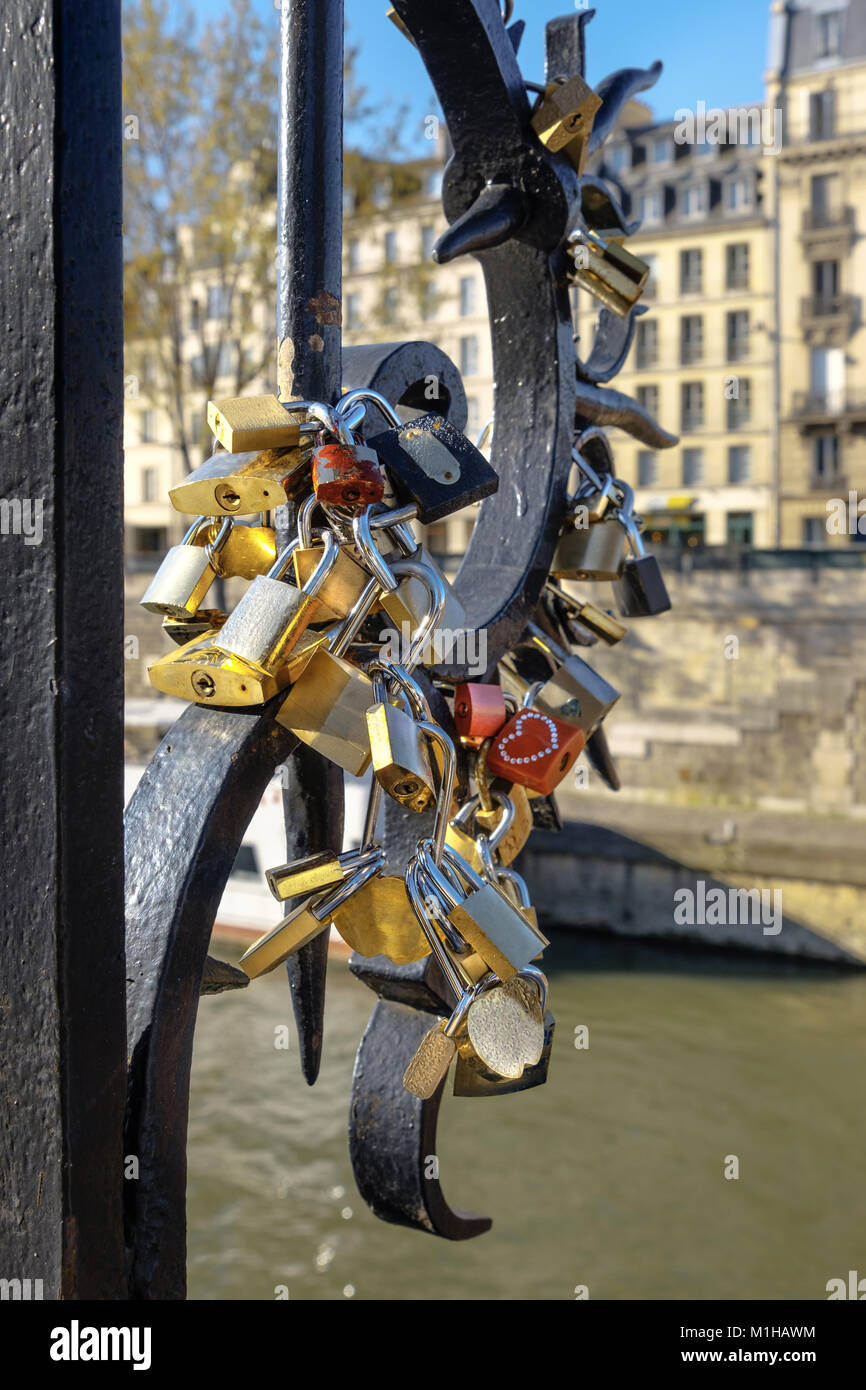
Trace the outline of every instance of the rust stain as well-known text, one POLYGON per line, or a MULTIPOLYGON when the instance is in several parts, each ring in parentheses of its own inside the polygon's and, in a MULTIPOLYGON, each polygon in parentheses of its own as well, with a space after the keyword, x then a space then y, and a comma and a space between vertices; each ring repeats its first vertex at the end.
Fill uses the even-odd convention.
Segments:
POLYGON ((313 351, 320 352, 324 351, 324 341, 321 335, 317 334, 313 334, 308 340, 309 346, 313 351))
POLYGON ((293 366, 295 355, 295 346, 293 340, 287 337, 278 344, 277 359, 277 376, 280 399, 287 400, 293 398, 293 366))
POLYGON ((319 325, 329 325, 340 326, 342 322, 341 301, 327 291, 323 290, 320 294, 311 298, 307 305, 308 312, 312 313, 319 325))

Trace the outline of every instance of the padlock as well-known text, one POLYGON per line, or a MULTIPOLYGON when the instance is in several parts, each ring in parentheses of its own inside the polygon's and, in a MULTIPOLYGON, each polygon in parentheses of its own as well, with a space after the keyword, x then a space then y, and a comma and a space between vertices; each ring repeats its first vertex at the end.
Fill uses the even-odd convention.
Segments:
MULTIPOLYGON (((321 605, 321 618, 325 621, 345 618, 359 598, 369 580, 369 575, 354 557, 348 544, 341 543, 338 558, 317 592, 317 597, 321 605)), ((308 582, 323 556, 322 546, 323 530, 313 531, 312 514, 322 506, 314 495, 310 495, 298 510, 297 526, 299 545, 292 557, 296 584, 301 587, 308 582)), ((396 551, 393 558, 399 558, 396 551)))
POLYGON ((443 847, 441 869, 436 863, 430 841, 422 841, 416 852, 426 880, 449 908, 447 916, 452 926, 501 980, 505 981, 529 964, 549 943, 527 918, 495 884, 484 880, 468 863, 447 846, 443 847), (447 865, 463 884, 459 890, 443 871, 447 865))
POLYGON ((181 620, 188 619, 198 611, 217 574, 216 563, 232 529, 232 522, 227 519, 222 525, 214 542, 206 548, 195 544, 195 536, 211 523, 209 517, 201 516, 190 527, 180 544, 169 549, 140 602, 141 606, 148 611, 181 620))
POLYGON ((620 512, 620 520, 626 532, 632 553, 626 560, 618 580, 612 585, 620 614, 631 618, 658 615, 671 609, 671 601, 656 557, 647 553, 637 524, 631 511, 620 512))
POLYGON ((579 468, 580 482, 570 505, 573 514, 580 507, 590 523, 601 520, 610 505, 616 498, 618 480, 609 472, 598 474, 591 462, 584 458, 577 449, 572 449, 572 458, 579 468))
POLYGON ((399 803, 417 812, 426 811, 435 801, 435 785, 424 739, 418 728, 418 719, 429 719, 429 710, 415 683, 392 672, 390 681, 399 685, 413 709, 409 713, 391 704, 383 663, 376 663, 368 669, 373 678, 374 703, 367 711, 366 716, 374 775, 386 793, 399 803))
POLYGON ((403 1074, 402 1085, 407 1092, 421 1099, 431 1099, 444 1080, 457 1054, 456 1037, 464 1027, 473 1006, 488 985, 483 980, 471 986, 462 994, 449 1018, 442 1020, 425 1034, 403 1074))
POLYGON ((607 645, 616 645, 627 633, 628 629, 607 611, 598 608, 595 604, 581 600, 563 590, 560 586, 548 581, 546 588, 565 609, 570 620, 580 624, 596 637, 601 638, 607 645))
POLYGON ((347 902, 333 912, 333 924, 347 945, 361 956, 384 955, 396 965, 410 964, 429 955, 432 949, 413 912, 407 896, 405 882, 402 876, 380 873, 373 877, 347 902))
POLYGON ((302 741, 355 776, 361 776, 370 765, 371 757, 366 712, 373 702, 372 682, 365 672, 342 656, 365 619, 381 591, 378 579, 370 578, 361 596, 327 646, 316 652, 299 678, 294 684, 276 717, 276 722, 290 730, 302 741))
POLYGON ((508 865, 517 857, 526 844, 533 827, 532 810, 526 788, 518 783, 514 783, 508 795, 501 792, 491 793, 496 804, 490 811, 480 806, 475 814, 476 825, 490 838, 490 848, 497 848, 502 864, 508 865), (509 802, 513 810, 513 815, 507 828, 497 840, 493 838, 501 825, 509 802))
POLYGON ((326 647, 332 635, 328 630, 306 632, 289 654, 285 664, 272 674, 254 672, 244 663, 237 663, 214 646, 220 631, 214 630, 197 637, 153 663, 148 669, 149 681, 163 693, 198 703, 226 707, 247 707, 265 703, 299 677, 317 649, 326 647))
POLYGON ((594 233, 586 231, 574 234, 568 239, 567 248, 571 255, 574 268, 570 277, 572 283, 586 290, 620 318, 624 318, 634 308, 641 296, 649 276, 650 267, 646 262, 633 255, 615 241, 604 241, 594 233))
POLYGON ((233 660, 255 672, 273 674, 284 664, 293 647, 310 624, 321 619, 321 606, 316 595, 338 559, 339 549, 335 536, 330 531, 325 533, 322 559, 303 588, 299 589, 283 578, 298 545, 297 538, 284 550, 267 575, 259 575, 252 582, 223 627, 214 645, 233 660))
POLYGON ((492 810, 497 816, 496 824, 486 827, 479 826, 478 821, 482 800, 478 793, 470 797, 449 821, 445 839, 446 846, 454 850, 480 874, 485 866, 479 841, 484 838, 489 852, 499 851, 507 840, 515 820, 515 800, 501 792, 494 792, 491 799, 497 803, 492 810), (474 835, 469 831, 473 824, 477 827, 474 835))
POLYGON ((582 729, 537 708, 519 709, 493 740, 487 756, 487 767, 492 774, 536 791, 543 795, 549 794, 562 780, 585 746, 585 735, 582 729))
MULTIPOLYGON (((618 578, 625 560, 627 539, 616 509, 610 509, 596 521, 589 520, 587 524, 573 525, 571 516, 566 518, 566 524, 557 544, 550 570, 552 577, 582 580, 614 580, 618 578)), ((578 512, 574 518, 582 523, 585 518, 578 512)))
POLYGON ((162 624, 162 632, 179 646, 202 639, 205 635, 220 629, 227 619, 227 614, 217 609, 201 609, 188 618, 180 618, 164 617, 162 624))
POLYGON ((312 481, 316 498, 331 505, 346 507, 363 507, 382 500, 385 492, 385 479, 376 454, 372 449, 355 444, 327 443, 314 448, 312 463, 312 481))
POLYGON ((212 433, 229 454, 249 451, 298 447, 302 436, 302 422, 298 415, 306 411, 308 403, 301 401, 280 402, 275 396, 269 394, 255 397, 233 398, 207 402, 207 423, 212 433))
POLYGON ((595 115, 602 103, 601 99, 578 74, 563 81, 548 83, 537 108, 531 118, 532 127, 542 144, 553 153, 563 152, 572 163, 578 174, 582 173, 595 115))
MULTIPOLYGON (((267 573, 277 558, 276 533, 273 527, 262 525, 255 525, 242 521, 233 523, 224 542, 218 552, 218 563, 217 573, 224 578, 230 577, 251 580, 257 575, 267 573)), ((208 526, 200 529, 193 542, 197 546, 205 546, 209 554, 216 546, 224 524, 218 519, 210 518, 208 526)))
MULTIPOLYGON (((532 702, 534 709, 575 726, 588 735, 600 724, 620 697, 619 692, 577 654, 567 652, 534 622, 529 622, 527 629, 532 649, 543 655, 554 671, 546 681, 538 683, 532 702)), ((503 688, 522 702, 526 702, 531 683, 519 673, 519 657, 512 653, 500 664, 499 673, 503 688)))
POLYGON ((296 498, 309 482, 310 447, 305 446, 293 449, 258 450, 239 453, 216 453, 191 472, 184 481, 169 490, 169 497, 176 511, 214 516, 241 516, 270 511, 296 498))
POLYGON ((340 854, 326 850, 317 852, 265 872, 266 881, 273 896, 279 901, 285 901, 293 897, 319 893, 327 888, 334 887, 348 879, 358 866, 359 851, 351 850, 340 854))
POLYGON ((420 523, 428 525, 494 493, 498 487, 498 476, 479 450, 453 425, 440 415, 427 414, 372 437, 367 442, 387 470, 398 499, 416 504, 420 523))
POLYGON ((240 959, 238 964, 250 978, 256 978, 273 970, 323 932, 329 930, 334 912, 355 893, 359 891, 370 878, 379 873, 384 863, 384 851, 372 850, 350 878, 333 890, 307 899, 300 903, 274 928, 251 946, 240 959))
POLYGON ((371 530, 372 521, 369 513, 364 513, 354 519, 353 530, 358 551, 370 570, 381 575, 384 589, 381 604, 405 644, 409 635, 416 634, 424 622, 432 635, 423 645, 418 659, 426 666, 448 661, 460 633, 466 630, 466 614, 450 584, 433 558, 425 548, 398 530, 398 537, 411 558, 391 565, 384 561, 373 541, 371 530), (436 585, 437 609, 434 615, 430 615, 430 581, 436 585))
POLYGON ((541 1059, 544 1048, 544 1017, 547 999, 547 981, 540 971, 526 970, 501 985, 481 991, 466 1014, 464 1027, 458 1030, 457 1052, 468 1067, 479 1072, 488 1080, 499 1078, 515 1081, 521 1078, 526 1068, 536 1066, 541 1059))
MULTIPOLYGON (((543 1016, 543 1039, 541 1055, 536 1063, 527 1065, 520 1076, 512 1079, 501 1077, 486 1065, 476 1051, 473 1057, 459 1051, 454 1074, 453 1095, 464 1097, 473 1097, 503 1095, 525 1090, 547 1083, 555 1025, 554 1015, 542 1002, 543 1016)), ((516 977, 514 985, 523 986, 527 980, 531 988, 540 973, 530 967, 524 975, 516 977)), ((532 1011, 532 1003, 521 987, 519 997, 526 1001, 532 1011)), ((478 1033, 481 1046, 485 1046, 481 1040, 479 1027, 478 1033)))
POLYGON ((461 737, 477 745, 498 732, 507 719, 507 713, 504 696, 500 685, 474 682, 465 682, 457 685, 454 694, 453 714, 456 731, 461 737))

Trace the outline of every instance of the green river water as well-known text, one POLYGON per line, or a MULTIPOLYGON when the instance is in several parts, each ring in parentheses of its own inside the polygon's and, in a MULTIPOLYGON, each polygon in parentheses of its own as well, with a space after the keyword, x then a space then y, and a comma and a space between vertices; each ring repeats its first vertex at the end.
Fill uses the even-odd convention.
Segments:
MULTIPOLYGON (((866 974, 558 935, 546 953, 556 1031, 548 1085, 524 1094, 472 1100, 446 1096, 440 1113, 438 1146, 442 1187, 452 1206, 493 1216, 493 1229, 480 1239, 454 1244, 376 1221, 355 1190, 347 1148, 347 1115, 354 1053, 375 999, 338 957, 330 961, 323 1069, 314 1089, 301 1080, 288 986, 282 969, 239 991, 201 999, 192 1076, 189 1146, 189 1297, 216 1300, 270 1299, 285 1285, 291 1299, 573 1299, 579 1285, 594 1299, 827 1299, 826 1282, 855 1268, 866 1277, 866 1033, 866 974), (275 1028, 291 1024, 290 1050, 275 1048, 275 1028), (589 1048, 575 1049, 575 1027, 589 1027, 589 1048), (729 1155, 739 1160, 739 1179, 725 1178, 729 1155)), ((223 958, 236 960, 241 948, 225 945, 223 958)))

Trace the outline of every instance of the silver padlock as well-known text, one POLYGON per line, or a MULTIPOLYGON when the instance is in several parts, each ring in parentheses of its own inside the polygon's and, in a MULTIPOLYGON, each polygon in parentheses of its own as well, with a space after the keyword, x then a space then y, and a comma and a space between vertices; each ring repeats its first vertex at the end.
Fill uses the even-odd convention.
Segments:
MULTIPOLYGON (((601 517, 594 521, 589 518, 586 506, 582 512, 575 510, 574 524, 569 519, 557 545, 550 573, 557 578, 588 580, 616 580, 620 574, 626 557, 627 539, 625 531, 618 517, 618 506, 608 505, 601 517)), ((623 497, 622 508, 627 510, 633 499, 632 488, 619 480, 615 480, 615 488, 623 497)))
POLYGON ((323 533, 323 556, 305 585, 300 589, 282 579, 300 542, 294 538, 279 557, 267 575, 256 576, 221 630, 213 645, 226 655, 260 673, 273 674, 283 663, 310 623, 316 620, 322 609, 315 595, 335 565, 340 553, 338 544, 332 532, 323 533))
POLYGON ((191 617, 201 608, 202 602, 219 570, 218 554, 225 544, 232 529, 232 520, 228 518, 223 522, 214 541, 207 546, 195 545, 195 538, 203 526, 213 526, 213 518, 201 515, 189 528, 180 544, 169 549, 140 602, 141 606, 151 612, 179 620, 191 617))

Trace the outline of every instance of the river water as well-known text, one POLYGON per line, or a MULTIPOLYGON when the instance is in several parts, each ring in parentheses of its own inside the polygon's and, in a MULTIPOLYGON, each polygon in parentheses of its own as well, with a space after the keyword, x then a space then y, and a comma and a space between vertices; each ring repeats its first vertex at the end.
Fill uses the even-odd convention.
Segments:
MULTIPOLYGON (((330 962, 323 1067, 314 1089, 301 1080, 288 985, 281 969, 240 991, 201 999, 192 1077, 189 1155, 189 1297, 197 1299, 274 1299, 283 1287, 291 1299, 573 1299, 579 1285, 594 1299, 827 1299, 826 1282, 856 1269, 866 1277, 866 1033, 866 975, 727 955, 672 951, 650 945, 557 936, 545 956, 557 1026, 548 1085, 523 1094, 475 1100, 446 1096, 440 1113, 438 1146, 442 1187, 452 1206, 493 1216, 493 1230, 478 1239, 454 1244, 376 1221, 355 1190, 347 1148, 346 1127, 353 1057, 375 999, 336 956, 330 962), (588 1027, 588 1048, 575 1048, 575 1028, 588 1027), (284 1024, 290 1025, 290 1049, 274 1046, 284 1024)), ((236 960, 241 948, 224 944, 222 958, 236 960)))

